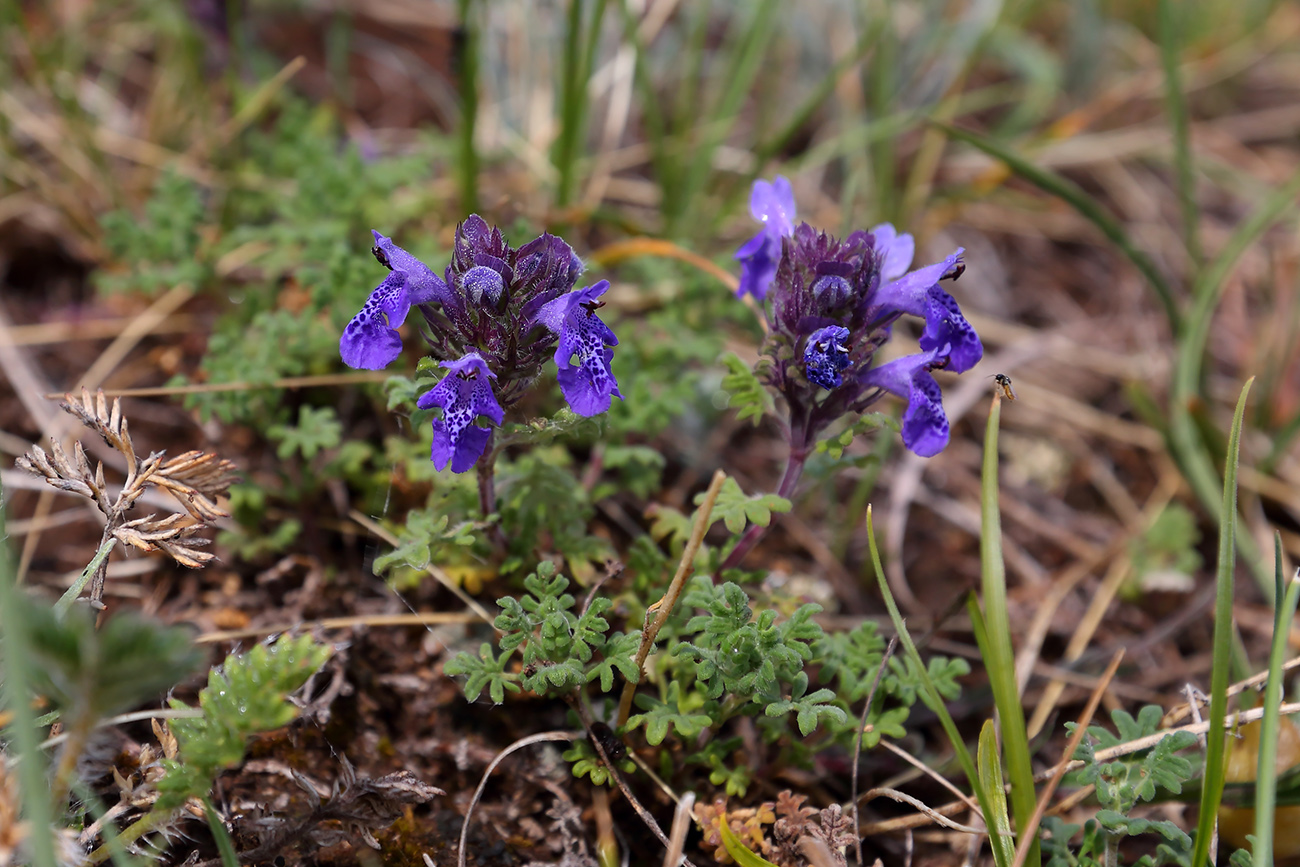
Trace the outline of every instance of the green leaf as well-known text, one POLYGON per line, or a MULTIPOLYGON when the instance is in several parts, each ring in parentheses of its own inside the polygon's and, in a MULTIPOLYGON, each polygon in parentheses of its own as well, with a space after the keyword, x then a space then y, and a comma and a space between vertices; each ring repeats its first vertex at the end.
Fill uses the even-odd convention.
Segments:
POLYGON ((670 548, 679 552, 685 545, 692 534, 692 520, 676 508, 659 504, 652 504, 646 511, 651 520, 649 531, 652 538, 659 541, 668 539, 670 548))
MULTIPOLYGON (((601 760, 598 754, 587 739, 573 741, 572 747, 561 755, 565 760, 573 763, 572 774, 576 779, 588 775, 594 785, 615 785, 613 776, 601 760)), ((632 760, 625 759, 615 764, 625 773, 632 773, 636 767, 632 760)))
MULTIPOLYGON (((1097 788, 1097 798, 1102 807, 1120 813, 1127 813, 1138 801, 1151 801, 1161 790, 1175 794, 1181 793, 1183 784, 1194 776, 1194 768, 1190 760, 1177 754, 1196 743, 1196 737, 1188 732, 1176 732, 1165 735, 1153 748, 1106 763, 1097 763, 1095 757, 1098 748, 1104 749, 1150 736, 1160 731, 1161 708, 1155 704, 1142 707, 1136 719, 1120 708, 1112 712, 1111 717, 1118 732, 1114 735, 1101 726, 1091 726, 1076 755, 1087 763, 1074 778, 1082 784, 1094 784, 1097 788)), ((1067 723, 1067 729, 1073 731, 1074 723, 1067 723)))
POLYGON ((758 855, 744 845, 730 829, 725 812, 719 814, 718 825, 724 847, 733 860, 741 867, 776 867, 778 866, 758 855))
POLYGON ((398 544, 395 549, 376 558, 373 567, 375 574, 382 574, 396 566, 407 566, 413 569, 423 570, 436 560, 442 561, 446 553, 457 548, 468 548, 477 542, 475 531, 479 526, 473 522, 463 521, 451 526, 449 514, 437 514, 434 509, 415 509, 408 514, 406 526, 398 531, 398 544))
POLYGON ((656 747, 665 739, 670 726, 682 739, 692 738, 712 725, 712 719, 706 714, 688 712, 683 709, 679 681, 674 680, 670 683, 665 697, 667 701, 661 701, 645 693, 638 693, 633 700, 644 712, 631 716, 626 723, 628 731, 640 726, 645 728, 647 742, 656 747))
POLYGON ((773 717, 786 715, 794 711, 797 716, 797 724, 801 734, 806 737, 815 730, 824 717, 830 725, 844 725, 848 718, 843 709, 830 703, 835 700, 835 695, 830 689, 820 689, 809 695, 801 695, 807 684, 807 676, 801 671, 798 677, 802 679, 794 688, 795 695, 789 700, 782 700, 768 704, 765 710, 766 715, 773 717))
POLYGON ((758 426, 764 415, 773 411, 774 405, 771 395, 751 369, 734 353, 729 352, 721 358, 728 371, 721 383, 722 390, 728 394, 729 398, 728 406, 736 410, 738 421, 751 420, 754 426, 758 426))
POLYGON ((478 659, 463 651, 444 665, 443 671, 447 676, 469 675, 463 689, 468 701, 474 702, 486 687, 494 704, 502 704, 506 690, 517 693, 521 691, 516 673, 506 671, 507 662, 513 654, 513 650, 506 650, 498 657, 494 655, 490 644, 485 642, 480 647, 478 659))
POLYGON ((1225 774, 1225 717, 1227 710, 1227 692, 1232 651, 1235 548, 1237 518, 1237 477, 1240 441, 1246 404, 1253 378, 1243 386, 1235 411, 1226 455, 1221 505, 1218 513, 1220 526, 1216 575, 1216 596, 1212 645, 1209 718, 1210 727, 1206 739, 1205 761, 1193 864, 1205 864, 1223 790, 1225 774))
MULTIPOLYGON (((861 416, 840 433, 817 443, 816 452, 825 454, 837 461, 842 459, 844 450, 862 433, 887 428, 897 433, 901 432, 901 423, 892 416, 879 412, 873 412, 861 416)), ((873 459, 868 455, 867 460, 873 459)))
POLYGON ((910 715, 910 707, 897 707, 886 709, 878 709, 878 703, 874 703, 867 720, 872 729, 863 733, 863 748, 870 748, 875 746, 880 742, 881 738, 887 736, 897 740, 908 736, 904 724, 910 715))
POLYGON ((640 645, 641 634, 638 630, 630 633, 616 633, 607 641, 602 650, 602 659, 595 665, 587 669, 586 676, 587 683, 599 679, 602 692, 610 692, 613 687, 613 675, 616 668, 625 680, 634 683, 639 682, 640 670, 635 661, 635 657, 640 645))
POLYGON ((1014 841, 1006 794, 1003 784, 1002 761, 998 751, 996 729, 992 720, 987 720, 982 727, 978 742, 977 759, 977 766, 982 785, 989 794, 993 809, 991 820, 986 819, 991 834, 996 835, 1005 841, 1014 841))
MULTIPOLYGON (((788 512, 791 508, 791 501, 773 494, 746 496, 734 478, 728 477, 717 497, 709 521, 722 520, 730 533, 739 534, 744 530, 747 522, 765 527, 770 524, 772 512, 788 512)), ((704 492, 696 496, 694 501, 697 506, 703 504, 704 492)))
POLYGON ((300 407, 297 426, 277 424, 268 427, 267 434, 272 441, 279 443, 276 454, 282 460, 287 460, 298 452, 304 459, 311 460, 320 450, 337 448, 341 440, 342 425, 332 407, 315 408, 305 405, 300 407))

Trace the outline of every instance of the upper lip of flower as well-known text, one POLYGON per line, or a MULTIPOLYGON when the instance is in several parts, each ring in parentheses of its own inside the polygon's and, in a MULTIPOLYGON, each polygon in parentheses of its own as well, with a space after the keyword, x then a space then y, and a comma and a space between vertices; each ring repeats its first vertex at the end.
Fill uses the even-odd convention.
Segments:
POLYGON ((782 252, 782 238, 792 234, 795 205, 792 188, 788 180, 782 176, 777 176, 772 183, 762 180, 755 181, 751 191, 750 210, 753 218, 763 224, 763 228, 737 251, 734 257, 742 262, 742 273, 737 295, 751 294, 758 300, 763 300, 776 272, 776 264, 782 252))

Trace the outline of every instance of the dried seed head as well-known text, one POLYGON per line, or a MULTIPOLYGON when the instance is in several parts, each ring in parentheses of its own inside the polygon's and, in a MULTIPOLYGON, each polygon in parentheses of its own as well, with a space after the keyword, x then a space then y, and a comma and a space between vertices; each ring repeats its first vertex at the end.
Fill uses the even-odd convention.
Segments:
MULTIPOLYGON (((210 543, 196 534, 220 518, 230 516, 216 502, 236 480, 234 463, 208 453, 193 450, 166 461, 164 452, 151 453, 143 462, 138 460, 119 401, 115 398, 110 406, 101 389, 92 396, 84 387, 80 401, 67 394, 61 407, 99 435, 126 459, 126 479, 116 499, 109 499, 102 462, 93 469, 80 442, 75 443, 71 459, 59 443, 52 439, 48 453, 37 445, 15 462, 18 467, 44 478, 52 487, 92 499, 107 519, 103 537, 147 552, 162 551, 182 565, 199 569, 213 560, 215 555, 198 549, 210 543), (151 487, 164 489, 179 502, 184 510, 159 519, 152 515, 128 522, 126 515, 151 487)), ((108 561, 104 558, 95 574, 89 590, 91 605, 99 608, 108 561)))

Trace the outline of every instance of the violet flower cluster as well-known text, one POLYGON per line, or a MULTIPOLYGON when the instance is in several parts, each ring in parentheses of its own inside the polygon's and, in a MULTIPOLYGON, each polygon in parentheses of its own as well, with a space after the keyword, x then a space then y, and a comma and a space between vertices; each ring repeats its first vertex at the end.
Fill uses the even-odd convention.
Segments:
POLYGON ((886 223, 839 240, 804 223, 794 226, 795 203, 789 182, 783 177, 754 183, 750 213, 765 226, 735 254, 742 265, 739 295, 750 294, 763 305, 770 327, 758 373, 786 399, 792 460, 780 494, 789 496, 807 455, 822 430, 845 414, 858 414, 889 392, 908 401, 901 424, 904 444, 917 455, 932 456, 943 450, 949 440, 949 424, 943 409, 940 389, 931 372, 940 369, 961 373, 975 365, 984 354, 981 342, 954 299, 939 283, 958 278, 964 271, 961 248, 937 263, 909 272, 914 253, 914 239, 886 223), (919 353, 876 365, 875 354, 890 338, 893 324, 906 314, 924 319, 919 353))
POLYGON ((506 413, 538 379, 548 358, 555 359, 561 391, 575 413, 589 417, 609 410, 613 396, 622 397, 610 366, 617 337, 595 313, 604 303, 598 300, 610 285, 605 281, 574 290, 583 264, 566 242, 546 233, 518 249, 508 246, 501 232, 473 214, 457 227, 451 260, 441 278, 424 263, 376 231, 373 255, 390 271, 342 333, 339 350, 345 363, 356 369, 381 370, 399 356, 403 345, 398 331, 413 307, 423 316, 422 334, 446 375, 416 402, 421 409, 441 409, 441 416, 434 419, 431 458, 437 470, 468 471, 488 449, 494 429, 476 422, 486 420, 500 426, 506 413))

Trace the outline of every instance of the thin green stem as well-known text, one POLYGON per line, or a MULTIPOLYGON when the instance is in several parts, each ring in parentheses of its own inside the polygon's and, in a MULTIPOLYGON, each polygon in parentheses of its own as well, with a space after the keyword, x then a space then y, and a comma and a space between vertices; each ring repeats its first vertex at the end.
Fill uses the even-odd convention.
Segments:
MULTIPOLYGON (((875 537, 872 511, 869 506, 866 517, 869 549, 879 588, 900 641, 920 681, 920 694, 926 705, 937 714, 982 811, 987 818, 994 816, 994 803, 991 795, 982 784, 975 764, 941 696, 935 687, 903 619, 886 579, 875 537)), ((990 839, 997 867, 1010 867, 1014 854, 1011 842, 994 833, 990 839)))
POLYGON ((1237 475, 1241 429, 1252 378, 1243 387, 1234 416, 1225 464, 1216 577, 1217 592, 1215 606, 1209 716, 1210 727, 1207 733, 1205 767, 1193 864, 1206 864, 1215 822, 1225 783, 1225 721, 1231 652, 1236 529, 1237 521, 1237 475))
MULTIPOLYGON (((981 527, 980 540, 985 639, 981 647, 1000 722, 1001 738, 1011 790, 1011 799, 1017 827, 1023 829, 1031 825, 1036 806, 1034 777, 1024 715, 1015 675, 1015 659, 1011 641, 998 495, 998 449, 1001 396, 995 395, 992 401, 985 435, 981 488, 981 527)), ((1036 841, 1028 852, 1025 863, 1030 866, 1042 863, 1040 850, 1036 841)))
POLYGON ((1202 257, 1199 235, 1199 212, 1195 196, 1194 167, 1190 144, 1189 117, 1179 69, 1181 38, 1179 15, 1186 7, 1171 0, 1160 0, 1158 12, 1161 54, 1164 73, 1166 111, 1173 134, 1175 171, 1183 223, 1184 242, 1194 267, 1199 267, 1202 257))
POLYGON ((95 555, 72 586, 65 592, 55 604, 54 608, 56 613, 61 616, 66 613, 79 597, 81 592, 99 570, 103 568, 106 560, 117 543, 114 537, 108 536, 102 542, 95 555))
POLYGON ((588 17, 586 0, 570 0, 566 29, 566 42, 561 84, 561 127, 555 144, 554 159, 559 177, 556 201, 562 207, 569 205, 574 198, 576 183, 576 165, 585 135, 588 100, 587 84, 597 49, 607 0, 595 0, 593 12, 588 17))
POLYGON ((1277 585, 1276 597, 1280 600, 1275 610, 1275 621, 1263 704, 1264 714, 1261 724, 1255 790, 1255 837, 1252 849, 1253 863, 1264 865, 1273 864, 1274 844, 1274 823, 1276 814, 1278 773, 1276 763, 1281 725, 1293 725, 1290 721, 1281 721, 1279 712, 1284 676, 1283 665, 1288 655, 1288 636, 1300 597, 1300 569, 1283 590, 1282 582, 1281 541, 1278 534, 1275 538, 1275 573, 1277 585))

